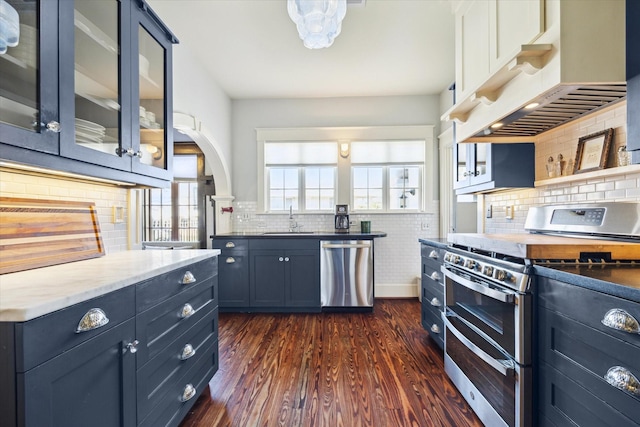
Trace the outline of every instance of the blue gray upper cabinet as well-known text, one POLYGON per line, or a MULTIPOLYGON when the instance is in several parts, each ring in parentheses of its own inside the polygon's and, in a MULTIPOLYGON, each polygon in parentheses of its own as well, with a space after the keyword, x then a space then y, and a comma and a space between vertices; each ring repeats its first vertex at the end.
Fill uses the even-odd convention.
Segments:
POLYGON ((640 19, 640 2, 633 0, 626 0, 626 67, 627 89, 627 149, 632 151, 632 162, 640 165, 640 56, 638 53, 638 46, 640 46, 640 28, 638 28, 637 23, 640 19))
POLYGON ((19 43, 0 56, 0 141, 3 160, 97 177, 154 186, 165 186, 172 178, 172 45, 178 41, 143 0, 72 1, 68 0, 32 2, 8 0, 9 5, 18 11, 21 34, 19 43))

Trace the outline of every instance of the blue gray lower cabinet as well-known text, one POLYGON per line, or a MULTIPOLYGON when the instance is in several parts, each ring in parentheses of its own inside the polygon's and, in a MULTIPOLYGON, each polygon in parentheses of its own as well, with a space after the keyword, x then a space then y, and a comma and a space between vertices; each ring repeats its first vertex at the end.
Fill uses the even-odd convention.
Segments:
POLYGON ((421 240, 421 298, 422 302, 421 319, 422 326, 428 331, 430 336, 440 348, 444 349, 444 328, 441 314, 444 309, 444 286, 443 277, 440 269, 442 265, 442 260, 446 251, 445 246, 437 241, 421 240))
MULTIPOLYGON (((611 328, 602 322, 610 311, 618 308, 640 320, 640 304, 631 301, 544 277, 538 277, 538 394, 540 426, 562 426, 601 427, 605 426, 628 427, 640 425, 640 399, 637 386, 631 383, 627 392, 607 382, 608 369, 618 366, 640 379, 640 335, 611 328)), ((622 387, 621 382, 613 382, 622 387)))
POLYGON ((174 270, 170 272, 26 322, 0 322, 0 425, 25 427, 122 426, 177 426, 218 369, 218 343, 217 258, 213 257, 174 270), (110 321, 106 325, 86 332, 76 333, 76 327, 84 314, 95 308, 102 309, 110 321), (181 285, 182 278, 192 276, 196 281, 181 285))
POLYGON ((213 248, 221 250, 219 279, 220 285, 220 311, 271 312, 317 312, 321 311, 320 300, 320 251, 318 238, 267 238, 257 239, 214 237, 213 248))

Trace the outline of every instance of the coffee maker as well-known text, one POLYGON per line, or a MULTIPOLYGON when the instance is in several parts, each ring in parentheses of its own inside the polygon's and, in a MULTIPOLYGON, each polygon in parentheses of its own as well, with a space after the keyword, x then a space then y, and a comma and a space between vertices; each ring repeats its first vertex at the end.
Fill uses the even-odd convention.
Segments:
POLYGON ((348 232, 350 227, 349 220, 349 212, 348 205, 336 205, 335 222, 335 232, 348 232))

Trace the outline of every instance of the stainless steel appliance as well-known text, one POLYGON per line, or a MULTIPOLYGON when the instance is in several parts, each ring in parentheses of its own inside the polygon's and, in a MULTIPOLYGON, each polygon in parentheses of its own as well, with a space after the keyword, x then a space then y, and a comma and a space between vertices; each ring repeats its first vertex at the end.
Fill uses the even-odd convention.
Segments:
POLYGON ((350 227, 349 212, 348 205, 336 205, 335 224, 335 232, 348 232, 350 227))
POLYGON ((640 260, 640 203, 601 203, 579 206, 549 206, 530 208, 525 225, 530 234, 451 234, 447 237, 451 245, 445 255, 442 270, 445 277, 445 293, 446 309, 443 314, 445 329, 445 370, 457 387, 485 425, 519 427, 533 425, 532 400, 532 299, 531 286, 533 265, 538 264, 627 263, 640 260))
POLYGON ((374 291, 373 256, 373 240, 351 240, 347 241, 320 241, 321 256, 320 254, 321 271, 320 277, 321 283, 321 305, 323 309, 356 308, 363 310, 371 310, 373 306, 374 291))

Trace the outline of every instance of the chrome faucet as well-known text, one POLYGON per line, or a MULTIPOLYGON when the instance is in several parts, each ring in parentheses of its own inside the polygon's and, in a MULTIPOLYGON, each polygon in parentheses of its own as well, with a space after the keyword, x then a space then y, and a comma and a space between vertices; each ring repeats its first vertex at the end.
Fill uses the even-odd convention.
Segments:
POLYGON ((299 232, 302 225, 300 225, 295 221, 293 216, 292 205, 290 205, 289 214, 289 221, 290 219, 289 226, 289 232, 299 232))

